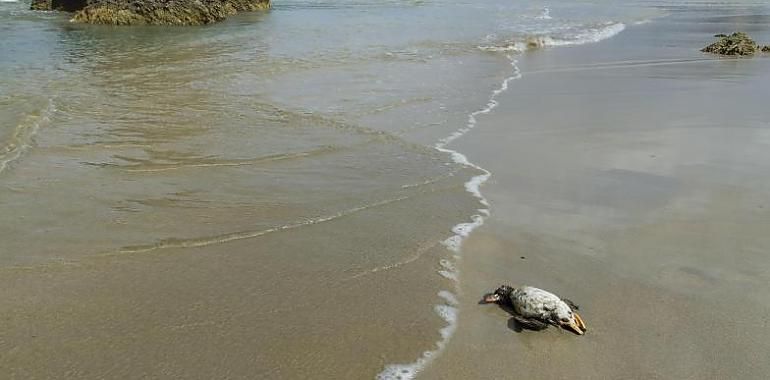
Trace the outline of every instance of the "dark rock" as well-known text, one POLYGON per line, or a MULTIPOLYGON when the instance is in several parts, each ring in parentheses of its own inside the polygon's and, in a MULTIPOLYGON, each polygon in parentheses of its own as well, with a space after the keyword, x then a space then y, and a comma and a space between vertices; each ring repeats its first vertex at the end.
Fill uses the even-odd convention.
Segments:
POLYGON ((30 9, 33 10, 39 10, 44 11, 49 10, 53 10, 52 0, 32 0, 31 3, 30 9))
POLYGON ((770 45, 767 45, 762 47, 761 51, 766 53, 770 52, 770 45))
POLYGON ((736 32, 731 35, 722 37, 714 43, 705 47, 700 51, 723 55, 737 55, 741 56, 748 55, 752 55, 757 51, 758 47, 756 43, 746 34, 741 32, 736 32))
POLYGON ((219 21, 230 15, 243 11, 251 11, 270 8, 271 0, 32 0, 31 8, 35 10, 59 10, 75 12, 71 21, 96 24, 127 25, 140 25, 144 24, 163 25, 196 25, 207 24, 219 21))
POLYGON ((32 0, 31 5, 31 9, 36 10, 57 10, 62 11, 73 12, 84 8, 87 4, 87 0, 32 0))
POLYGON ((715 34, 714 37, 719 38, 728 37, 728 35, 724 34, 715 34))

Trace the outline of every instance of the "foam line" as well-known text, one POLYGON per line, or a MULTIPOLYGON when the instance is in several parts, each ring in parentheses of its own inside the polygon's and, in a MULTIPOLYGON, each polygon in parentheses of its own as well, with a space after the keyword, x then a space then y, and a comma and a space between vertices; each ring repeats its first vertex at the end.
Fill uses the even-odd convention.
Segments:
POLYGON ((559 37, 555 37, 548 35, 533 35, 518 41, 514 41, 501 45, 481 46, 477 47, 483 51, 494 52, 507 52, 522 53, 532 49, 536 49, 546 47, 570 46, 581 45, 599 42, 613 37, 625 30, 627 26, 623 23, 617 22, 608 22, 597 26, 591 27, 586 27, 586 29, 576 33, 559 37))
MULTIPOLYGON (((474 176, 464 184, 466 191, 476 198, 483 207, 477 210, 476 214, 470 216, 470 221, 457 224, 452 229, 453 234, 441 243, 454 253, 453 259, 443 259, 439 262, 442 268, 438 273, 442 276, 451 280, 457 285, 459 273, 456 267, 456 260, 459 256, 462 244, 472 231, 484 224, 485 218, 489 216, 489 203, 480 190, 481 186, 490 178, 491 172, 473 163, 463 154, 446 146, 471 131, 477 124, 477 117, 491 112, 499 104, 496 98, 508 89, 511 81, 521 78, 521 73, 514 59, 509 55, 513 71, 512 75, 504 79, 499 88, 493 91, 486 105, 482 108, 469 114, 467 124, 450 135, 438 141, 434 146, 436 150, 448 154, 455 163, 478 170, 481 174, 474 176)), ((441 338, 436 344, 436 349, 423 352, 422 356, 412 363, 406 364, 391 364, 386 366, 382 372, 377 375, 378 380, 411 380, 443 350, 456 329, 458 312, 456 295, 449 291, 443 290, 437 294, 445 302, 435 306, 435 311, 447 324, 439 331, 441 338)))
POLYGON ((13 134, 7 144, 0 148, 0 173, 6 170, 11 163, 17 160, 28 150, 32 147, 36 135, 39 129, 42 124, 50 122, 50 118, 56 110, 53 100, 49 100, 48 106, 38 116, 29 115, 16 127, 13 134))
POLYGON ((172 248, 195 248, 259 237, 272 233, 314 225, 334 220, 366 210, 409 199, 414 196, 403 196, 398 198, 388 199, 341 211, 331 215, 305 220, 298 222, 270 228, 262 230, 237 232, 208 237, 183 239, 165 239, 153 244, 124 247, 117 251, 100 254, 101 257, 152 252, 153 251, 172 248))
POLYGON ((580 45, 599 42, 613 37, 625 30, 626 26, 624 23, 609 22, 599 27, 591 28, 587 30, 576 34, 567 38, 554 38, 546 36, 541 38, 541 42, 543 46, 563 46, 580 45))
POLYGON ((191 164, 171 164, 167 165, 155 164, 141 164, 136 166, 147 166, 144 168, 129 168, 121 169, 127 172, 140 173, 146 173, 161 172, 194 168, 229 167, 246 166, 271 162, 305 158, 333 152, 341 149, 333 146, 326 146, 320 148, 304 152, 280 154, 252 159, 238 160, 232 160, 220 162, 197 163, 191 164))

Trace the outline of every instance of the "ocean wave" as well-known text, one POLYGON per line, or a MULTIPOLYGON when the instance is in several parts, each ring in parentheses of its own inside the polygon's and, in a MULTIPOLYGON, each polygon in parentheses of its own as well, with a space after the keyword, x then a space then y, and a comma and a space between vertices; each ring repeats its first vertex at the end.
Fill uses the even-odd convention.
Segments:
POLYGON ((611 22, 598 26, 589 28, 572 33, 566 34, 560 37, 552 37, 546 36, 541 39, 542 46, 561 46, 580 45, 599 42, 613 37, 625 30, 626 26, 624 23, 611 22))
POLYGON ((28 150, 32 147, 36 135, 41 125, 50 122, 50 118, 56 110, 53 100, 49 100, 48 106, 37 115, 28 115, 17 125, 9 139, 4 146, 0 146, 0 174, 6 170, 11 163, 17 160, 28 150))
POLYGON ((568 28, 566 27, 556 28, 550 32, 538 33, 533 34, 499 44, 483 45, 477 46, 480 50, 492 52, 512 52, 521 53, 531 50, 547 47, 572 46, 599 42, 613 37, 625 30, 626 24, 619 22, 609 22, 596 25, 568 28))
POLYGON ((482 45, 478 46, 478 49, 489 52, 494 52, 517 53, 522 53, 528 50, 528 43, 521 41, 517 42, 513 42, 506 44, 498 46, 492 45, 482 45))
MULTIPOLYGON (((440 275, 451 280, 457 285, 459 273, 456 266, 456 262, 460 256, 462 243, 475 229, 481 226, 490 214, 488 201, 481 192, 480 188, 491 176, 491 172, 473 163, 463 153, 447 148, 448 144, 464 135, 477 126, 477 116, 489 113, 499 104, 496 98, 508 89, 509 83, 514 80, 521 78, 521 73, 514 59, 509 55, 513 71, 512 75, 504 79, 499 88, 494 90, 487 103, 484 107, 469 114, 467 124, 450 135, 438 141, 434 146, 436 150, 448 154, 455 163, 478 170, 481 174, 474 176, 465 183, 465 189, 477 199, 484 208, 477 209, 478 213, 470 216, 470 221, 459 223, 452 228, 453 235, 443 241, 443 245, 454 254, 452 259, 441 259, 440 264, 443 269, 438 271, 440 275)), ((443 350, 456 329, 458 312, 456 296, 452 292, 444 290, 437 295, 445 302, 435 306, 435 312, 447 323, 440 331, 441 339, 437 342, 435 349, 423 352, 422 356, 412 363, 406 364, 393 364, 387 365, 382 372, 377 375, 378 380, 411 380, 443 350)))

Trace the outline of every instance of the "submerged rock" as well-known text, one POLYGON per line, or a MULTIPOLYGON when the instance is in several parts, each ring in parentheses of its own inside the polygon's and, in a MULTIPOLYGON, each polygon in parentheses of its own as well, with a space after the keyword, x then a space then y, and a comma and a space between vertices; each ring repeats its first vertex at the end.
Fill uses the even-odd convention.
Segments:
POLYGON ((716 35, 720 39, 712 44, 705 47, 700 51, 723 55, 737 55, 741 56, 748 55, 752 55, 759 49, 758 45, 746 34, 741 32, 737 32, 730 35, 716 35))
POLYGON ((230 15, 243 11, 251 11, 270 8, 271 0, 33 0, 31 8, 35 10, 58 10, 75 12, 71 21, 96 24, 127 25, 140 25, 144 24, 161 25, 198 25, 211 23, 219 21, 230 15))

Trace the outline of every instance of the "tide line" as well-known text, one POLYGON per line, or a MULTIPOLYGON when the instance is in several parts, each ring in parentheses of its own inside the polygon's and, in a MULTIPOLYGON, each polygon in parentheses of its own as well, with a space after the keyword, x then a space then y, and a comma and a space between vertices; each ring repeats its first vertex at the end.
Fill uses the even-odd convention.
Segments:
POLYGON ((117 251, 96 255, 101 257, 152 252, 157 250, 173 248, 194 248, 226 243, 239 240, 250 239, 266 235, 275 232, 284 231, 331 221, 337 219, 369 209, 387 205, 393 203, 403 201, 413 197, 415 195, 409 195, 396 198, 388 199, 341 211, 334 214, 285 225, 270 228, 262 230, 237 232, 214 236, 201 238, 179 239, 166 239, 153 244, 125 247, 117 251))
MULTIPOLYGON (((478 170, 481 174, 474 176, 465 183, 465 189, 479 201, 484 207, 478 209, 476 214, 470 216, 470 221, 457 224, 452 229, 453 235, 441 242, 453 253, 453 259, 443 259, 440 263, 443 269, 438 272, 455 283, 455 293, 457 290, 459 273, 456 267, 456 262, 460 257, 462 244, 472 231, 481 226, 490 213, 488 200, 481 193, 480 188, 491 176, 491 172, 472 162, 463 154, 455 150, 447 148, 449 144, 468 133, 478 125, 478 116, 490 113, 500 104, 496 99, 500 94, 508 90, 511 81, 521 78, 522 75, 517 65, 517 61, 511 56, 507 55, 513 69, 513 74, 503 80, 499 88, 493 91, 486 105, 482 108, 469 114, 467 124, 450 135, 438 141, 433 147, 440 152, 448 154, 455 163, 478 170)), ((434 307, 436 313, 445 321, 446 325, 438 331, 442 337, 436 344, 436 348, 423 352, 422 356, 412 363, 404 364, 390 364, 385 366, 384 370, 377 375, 376 380, 411 380, 421 371, 439 354, 443 351, 456 329, 458 314, 457 300, 455 294, 446 290, 442 290, 437 294, 444 302, 434 307)))

